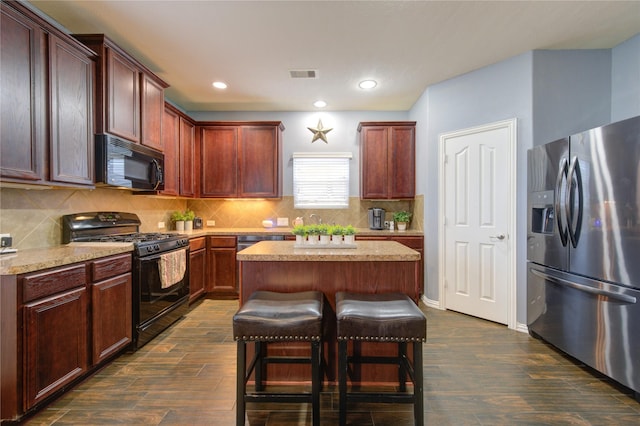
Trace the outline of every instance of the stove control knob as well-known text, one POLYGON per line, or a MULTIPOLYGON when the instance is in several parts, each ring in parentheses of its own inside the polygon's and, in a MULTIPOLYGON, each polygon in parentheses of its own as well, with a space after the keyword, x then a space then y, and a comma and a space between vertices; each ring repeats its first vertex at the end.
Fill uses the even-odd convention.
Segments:
POLYGON ((155 244, 154 246, 154 250, 159 252, 160 250, 160 246, 159 244, 155 244))

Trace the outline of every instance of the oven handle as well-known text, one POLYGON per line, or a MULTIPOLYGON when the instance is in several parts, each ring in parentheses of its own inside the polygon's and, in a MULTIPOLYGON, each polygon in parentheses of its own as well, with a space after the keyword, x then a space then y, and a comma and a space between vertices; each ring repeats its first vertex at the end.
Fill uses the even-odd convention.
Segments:
POLYGON ((158 253, 150 254, 151 255, 139 256, 138 259, 140 261, 151 261, 159 259, 161 256, 165 254, 170 253, 181 250, 186 250, 186 255, 188 260, 189 252, 189 246, 184 246, 186 247, 181 247, 171 250, 158 253))

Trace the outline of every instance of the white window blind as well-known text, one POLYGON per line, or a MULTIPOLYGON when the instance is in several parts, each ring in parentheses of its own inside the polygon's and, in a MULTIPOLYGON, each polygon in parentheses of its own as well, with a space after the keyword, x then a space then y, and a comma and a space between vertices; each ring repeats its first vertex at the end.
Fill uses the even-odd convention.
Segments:
POLYGON ((293 153, 293 182, 294 208, 308 208, 331 209, 348 208, 349 200, 349 164, 352 154, 348 153, 293 153))

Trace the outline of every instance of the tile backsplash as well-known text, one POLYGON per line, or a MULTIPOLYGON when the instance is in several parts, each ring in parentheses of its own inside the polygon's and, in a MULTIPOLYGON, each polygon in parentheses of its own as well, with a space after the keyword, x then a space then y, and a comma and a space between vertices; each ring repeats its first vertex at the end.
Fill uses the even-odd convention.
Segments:
POLYGON ((126 190, 98 188, 94 190, 60 189, 32 190, 7 188, 0 188, 0 233, 10 233, 13 238, 13 247, 20 249, 48 247, 61 244, 62 232, 61 216, 66 214, 95 211, 123 211, 136 213, 142 221, 140 231, 145 232, 159 232, 158 223, 165 222, 167 231, 174 229, 169 217, 173 211, 189 208, 202 218, 205 225, 207 220, 215 220, 217 228, 241 227, 246 228, 260 227, 263 219, 289 218, 289 222, 301 215, 306 223, 314 223, 310 216, 314 212, 326 223, 351 224, 360 228, 367 228, 367 210, 371 207, 380 207, 386 209, 388 221, 395 210, 406 210, 415 212, 409 228, 422 231, 423 195, 411 201, 375 201, 361 200, 357 197, 351 197, 349 209, 327 209, 309 210, 293 209, 293 197, 287 195, 280 200, 239 200, 179 199, 140 195, 134 195, 126 190))

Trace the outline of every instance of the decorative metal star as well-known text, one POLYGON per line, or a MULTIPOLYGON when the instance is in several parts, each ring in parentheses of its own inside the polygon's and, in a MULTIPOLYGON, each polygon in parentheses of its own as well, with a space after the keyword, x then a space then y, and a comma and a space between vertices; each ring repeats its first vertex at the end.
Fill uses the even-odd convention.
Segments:
POLYGON ((318 124, 315 128, 308 127, 309 130, 314 134, 313 138, 311 142, 312 143, 319 139, 323 140, 324 142, 328 144, 328 139, 327 141, 326 133, 330 132, 334 128, 330 128, 324 129, 321 120, 320 121, 319 119, 318 124))

